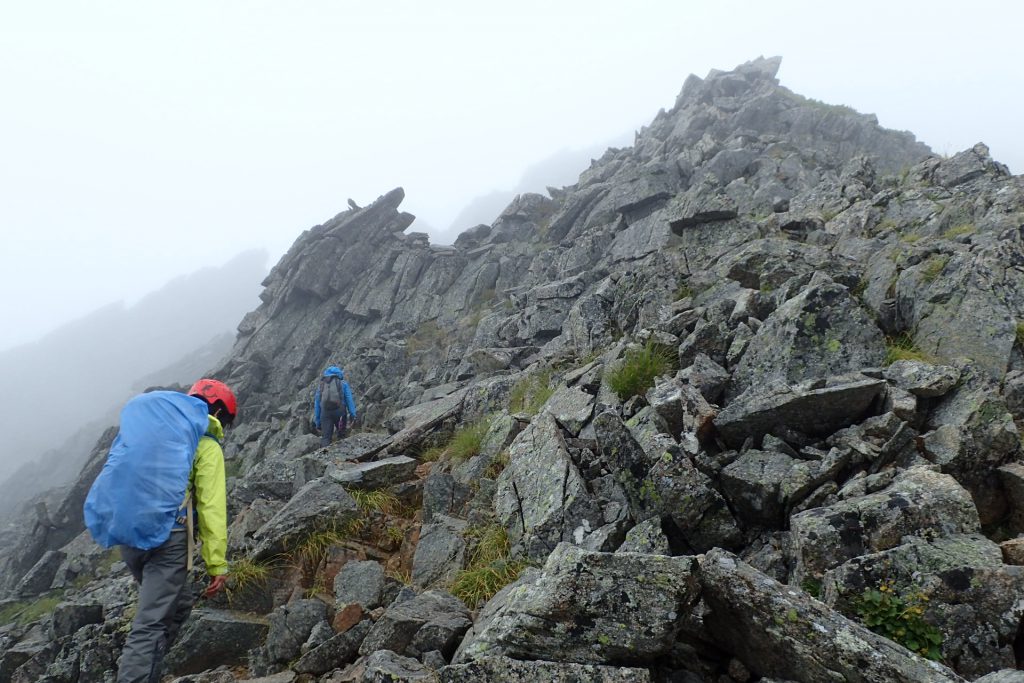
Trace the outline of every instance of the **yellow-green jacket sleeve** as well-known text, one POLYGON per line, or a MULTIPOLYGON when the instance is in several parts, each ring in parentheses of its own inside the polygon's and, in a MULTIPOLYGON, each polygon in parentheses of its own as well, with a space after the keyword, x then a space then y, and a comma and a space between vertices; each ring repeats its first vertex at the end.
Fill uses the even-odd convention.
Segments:
POLYGON ((227 542, 226 482, 223 452, 218 442, 214 438, 205 437, 200 440, 194 460, 192 472, 194 497, 199 527, 199 537, 202 542, 202 554, 209 576, 216 576, 228 573, 228 566, 226 558, 227 542))

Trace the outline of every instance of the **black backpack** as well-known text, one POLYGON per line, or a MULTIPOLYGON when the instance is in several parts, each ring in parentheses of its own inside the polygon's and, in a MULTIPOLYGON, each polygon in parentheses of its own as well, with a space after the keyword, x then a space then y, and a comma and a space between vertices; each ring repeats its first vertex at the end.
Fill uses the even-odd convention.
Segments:
POLYGON ((336 377, 321 378, 320 394, 321 398, 321 409, 333 412, 338 410, 342 407, 341 384, 341 380, 336 377))

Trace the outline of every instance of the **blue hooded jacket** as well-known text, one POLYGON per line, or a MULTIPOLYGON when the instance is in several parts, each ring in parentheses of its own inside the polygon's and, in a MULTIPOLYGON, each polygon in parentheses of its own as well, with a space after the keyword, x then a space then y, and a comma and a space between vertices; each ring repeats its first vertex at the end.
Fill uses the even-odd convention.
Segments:
MULTIPOLYGON (((355 419, 357 415, 356 407, 352 393, 349 385, 344 379, 344 371, 336 366, 329 366, 324 372, 322 377, 325 379, 331 379, 336 378, 340 382, 342 395, 347 412, 351 419, 355 419)), ((321 384, 316 391, 314 401, 314 424, 319 429, 321 425, 321 384)))

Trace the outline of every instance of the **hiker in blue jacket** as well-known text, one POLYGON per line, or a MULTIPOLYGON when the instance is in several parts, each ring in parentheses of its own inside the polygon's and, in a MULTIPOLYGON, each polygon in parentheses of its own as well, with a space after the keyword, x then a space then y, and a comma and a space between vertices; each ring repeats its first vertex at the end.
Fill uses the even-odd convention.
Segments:
POLYGON ((344 378, 344 371, 338 367, 331 365, 324 371, 315 394, 314 403, 314 424, 316 428, 322 430, 321 445, 325 447, 330 445, 336 429, 340 438, 344 438, 349 420, 355 420, 357 416, 356 406, 349 384, 344 378))

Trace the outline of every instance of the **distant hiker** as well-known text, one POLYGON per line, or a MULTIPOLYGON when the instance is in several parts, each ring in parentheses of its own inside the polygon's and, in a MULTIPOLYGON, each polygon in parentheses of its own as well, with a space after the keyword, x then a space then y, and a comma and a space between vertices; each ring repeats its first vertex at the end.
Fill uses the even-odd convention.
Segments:
POLYGON ((349 420, 355 420, 357 416, 356 407, 349 384, 344 379, 344 371, 336 366, 330 366, 325 370, 315 393, 313 422, 316 428, 322 430, 321 445, 325 447, 330 445, 336 428, 340 439, 345 437, 349 420))
POLYGON ((193 596, 187 581, 192 566, 194 502, 206 571, 211 578, 203 597, 211 597, 224 588, 227 580, 227 526, 224 460, 220 444, 224 427, 233 423, 237 413, 237 399, 226 385, 214 379, 199 379, 187 393, 156 391, 134 397, 121 411, 119 431, 103 469, 91 487, 84 508, 85 523, 95 540, 104 547, 120 546, 121 556, 139 586, 139 604, 121 656, 117 683, 154 683, 161 678, 163 658, 192 609, 193 596))

